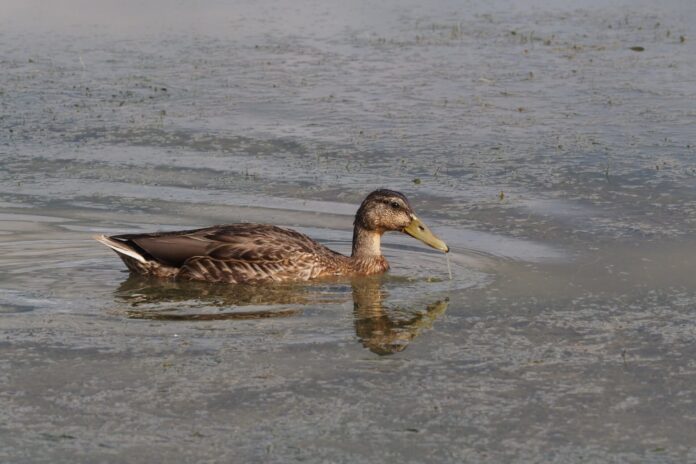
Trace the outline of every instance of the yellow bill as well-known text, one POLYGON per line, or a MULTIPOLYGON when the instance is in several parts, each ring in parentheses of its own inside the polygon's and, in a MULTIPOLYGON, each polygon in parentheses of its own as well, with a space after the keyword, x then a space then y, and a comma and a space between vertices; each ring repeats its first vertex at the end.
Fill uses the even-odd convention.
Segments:
POLYGON ((449 248, 446 243, 441 240, 432 233, 425 224, 424 224, 413 214, 411 223, 403 229, 404 232, 432 247, 445 253, 449 252, 449 248))

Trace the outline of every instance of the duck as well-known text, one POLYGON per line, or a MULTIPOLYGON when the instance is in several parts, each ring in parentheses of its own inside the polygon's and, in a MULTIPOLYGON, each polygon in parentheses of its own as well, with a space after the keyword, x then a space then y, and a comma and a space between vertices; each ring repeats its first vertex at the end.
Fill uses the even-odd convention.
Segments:
POLYGON ((347 256, 332 250, 304 234, 291 229, 268 224, 238 223, 181 231, 115 235, 98 235, 93 238, 117 253, 131 273, 164 279, 199 281, 233 284, 257 284, 269 282, 307 281, 327 277, 364 276, 388 272, 389 265, 381 250, 381 240, 384 233, 393 231, 407 234, 444 253, 450 252, 447 244, 436 236, 416 215, 407 197, 398 191, 379 189, 368 194, 358 208, 354 222, 351 256, 347 256))

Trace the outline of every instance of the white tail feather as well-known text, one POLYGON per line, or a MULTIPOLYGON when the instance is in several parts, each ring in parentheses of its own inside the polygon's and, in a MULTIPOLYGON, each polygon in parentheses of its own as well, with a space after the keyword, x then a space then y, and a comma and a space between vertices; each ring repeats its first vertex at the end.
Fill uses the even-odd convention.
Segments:
POLYGON ((128 256, 134 259, 143 264, 147 262, 145 258, 134 250, 128 247, 124 244, 115 240, 113 240, 108 237, 104 235, 94 235, 93 238, 108 247, 112 249, 118 253, 128 256))

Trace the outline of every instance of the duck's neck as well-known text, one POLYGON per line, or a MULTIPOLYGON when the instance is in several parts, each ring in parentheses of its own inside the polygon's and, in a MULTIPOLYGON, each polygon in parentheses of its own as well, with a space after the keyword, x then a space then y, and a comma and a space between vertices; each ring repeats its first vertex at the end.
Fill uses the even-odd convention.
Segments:
POLYGON ((390 267, 381 252, 381 240, 382 232, 378 231, 365 229, 362 225, 356 224, 354 228, 351 258, 357 271, 366 274, 370 274, 384 272, 390 267))
POLYGON ((354 228, 351 257, 355 258, 359 257, 361 258, 378 257, 382 256, 381 249, 381 232, 372 230, 368 230, 359 224, 356 224, 354 228))

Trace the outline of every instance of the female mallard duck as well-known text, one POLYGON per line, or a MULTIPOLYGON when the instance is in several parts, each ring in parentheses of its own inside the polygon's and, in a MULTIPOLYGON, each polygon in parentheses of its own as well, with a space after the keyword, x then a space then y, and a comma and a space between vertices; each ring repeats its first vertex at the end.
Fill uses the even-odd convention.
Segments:
POLYGON ((100 242, 116 251, 129 269, 136 273, 166 278, 233 283, 253 283, 291 281, 302 281, 328 276, 368 275, 388 271, 389 265, 381 252, 380 241, 383 233, 389 231, 404 232, 445 253, 449 251, 449 247, 432 233, 416 216, 406 197, 399 192, 382 189, 370 193, 361 204, 355 216, 351 257, 335 252, 299 232, 271 225, 241 223, 184 231, 94 237, 100 242))

